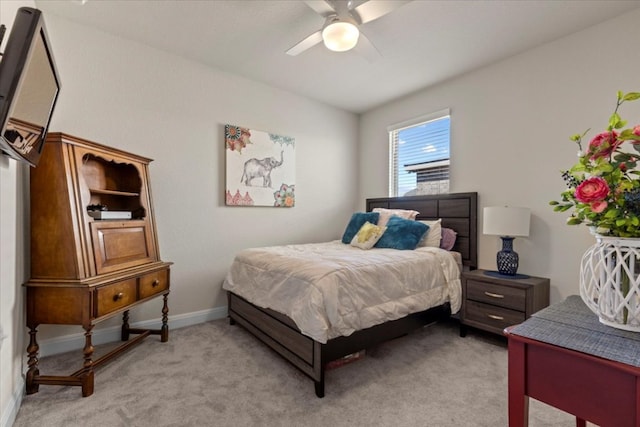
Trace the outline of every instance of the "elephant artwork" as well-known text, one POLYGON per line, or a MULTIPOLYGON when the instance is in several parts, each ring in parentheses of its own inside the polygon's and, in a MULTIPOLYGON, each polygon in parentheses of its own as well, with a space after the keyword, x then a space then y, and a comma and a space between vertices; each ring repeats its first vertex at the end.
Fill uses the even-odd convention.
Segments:
POLYGON ((247 186, 252 186, 252 180, 258 178, 262 178, 262 186, 272 188, 271 171, 277 167, 282 166, 283 162, 283 151, 281 151, 280 161, 273 157, 269 157, 261 159, 254 158, 247 160, 244 164, 244 168, 241 180, 242 183, 247 186))
POLYGON ((225 202, 227 206, 246 206, 291 207, 295 206, 295 138, 288 136, 253 129, 249 127, 225 124, 224 143, 226 155, 226 181, 225 202))

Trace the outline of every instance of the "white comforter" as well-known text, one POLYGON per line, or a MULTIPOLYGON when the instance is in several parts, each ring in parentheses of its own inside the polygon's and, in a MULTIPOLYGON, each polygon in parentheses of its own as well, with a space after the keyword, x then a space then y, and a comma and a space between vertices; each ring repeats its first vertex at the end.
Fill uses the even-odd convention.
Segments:
POLYGON ((238 253, 223 284, 223 288, 236 294, 261 307, 270 308, 291 318, 297 325, 302 333, 321 343, 338 336, 347 336, 356 331, 405 316, 450 301, 452 313, 459 311, 461 300, 461 288, 458 264, 451 253, 438 248, 424 247, 412 250, 379 249, 363 250, 335 241, 330 242, 246 249, 238 253))

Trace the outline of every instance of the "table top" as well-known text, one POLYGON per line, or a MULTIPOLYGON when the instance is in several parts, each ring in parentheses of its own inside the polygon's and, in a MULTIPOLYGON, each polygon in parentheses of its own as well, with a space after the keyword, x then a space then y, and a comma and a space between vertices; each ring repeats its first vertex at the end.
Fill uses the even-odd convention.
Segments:
POLYGON ((550 306, 534 314, 526 321, 510 329, 509 333, 577 351, 633 366, 640 367, 640 333, 621 330, 599 323, 598 316, 589 309, 578 295, 572 295, 561 302, 550 306))

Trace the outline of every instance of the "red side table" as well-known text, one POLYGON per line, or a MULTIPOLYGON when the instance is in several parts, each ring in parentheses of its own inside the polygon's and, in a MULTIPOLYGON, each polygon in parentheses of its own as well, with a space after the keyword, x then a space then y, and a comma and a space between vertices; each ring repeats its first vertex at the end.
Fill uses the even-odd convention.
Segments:
POLYGON ((640 334, 613 329, 599 324, 595 315, 585 306, 585 313, 575 310, 579 305, 574 297, 570 304, 562 303, 555 305, 551 313, 540 312, 542 318, 534 317, 519 325, 507 328, 504 332, 508 339, 508 379, 509 427, 528 427, 528 402, 531 397, 574 415, 577 427, 585 427, 587 421, 603 427, 640 427, 640 367, 614 359, 630 359, 635 365, 640 353, 640 334), (582 316, 589 316, 587 322, 582 316))

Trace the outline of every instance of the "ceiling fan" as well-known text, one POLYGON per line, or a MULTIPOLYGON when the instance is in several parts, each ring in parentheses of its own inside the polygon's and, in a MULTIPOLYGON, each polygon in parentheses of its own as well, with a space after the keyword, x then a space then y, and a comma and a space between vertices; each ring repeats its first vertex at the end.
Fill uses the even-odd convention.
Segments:
POLYGON ((294 57, 321 42, 330 50, 340 52, 347 51, 353 48, 358 44, 363 54, 371 60, 380 55, 376 48, 360 30, 361 25, 382 17, 410 1, 408 0, 305 0, 305 3, 317 13, 325 18, 322 28, 307 37, 285 52, 294 57))

